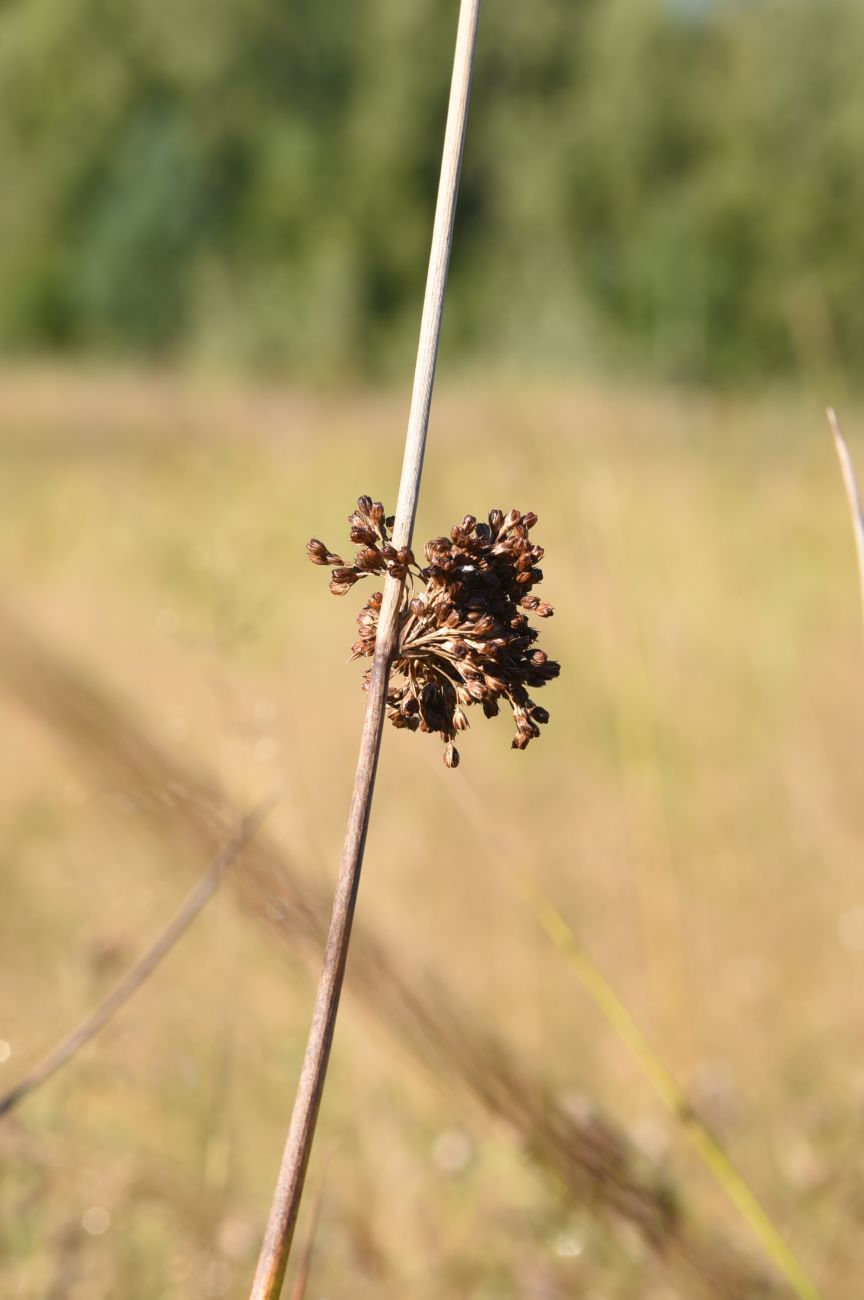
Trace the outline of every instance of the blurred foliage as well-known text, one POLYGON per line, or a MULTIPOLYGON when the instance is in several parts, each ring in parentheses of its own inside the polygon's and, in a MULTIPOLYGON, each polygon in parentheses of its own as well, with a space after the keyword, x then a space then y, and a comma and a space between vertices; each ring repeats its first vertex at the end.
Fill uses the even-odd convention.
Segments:
MULTIPOLYGON (((177 0, 170 8, 135 0, 7 0, 0 12, 0 150, 5 174, 0 226, 0 343, 23 351, 48 347, 192 357, 221 363, 363 373, 401 361, 415 334, 439 159, 456 7, 426 0, 331 0, 327 5, 271 0, 177 0)), ((560 364, 615 364, 698 381, 849 370, 864 347, 864 172, 864 10, 858 0, 798 0, 756 5, 717 0, 537 0, 531 5, 485 5, 448 313, 447 346, 463 355, 492 354, 560 364)))

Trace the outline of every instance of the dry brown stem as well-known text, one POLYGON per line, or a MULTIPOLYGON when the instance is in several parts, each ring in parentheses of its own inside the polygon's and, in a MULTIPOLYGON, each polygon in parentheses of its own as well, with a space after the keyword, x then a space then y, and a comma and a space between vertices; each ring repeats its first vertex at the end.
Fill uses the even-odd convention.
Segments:
MULTIPOLYGON (((397 621, 404 579, 388 576, 384 591, 360 745, 360 751, 330 925, 308 1041, 287 1139, 249 1300, 278 1300, 289 1255, 324 1085, 347 958, 385 715, 390 665, 396 645, 397 621)), ((392 545, 410 548, 418 498, 438 349, 466 124, 480 0, 461 0, 450 99, 417 360, 392 545)))
POLYGON ((848 502, 857 556, 862 616, 864 616, 864 509, 852 459, 834 407, 829 407, 826 412, 833 436, 842 474, 848 502))

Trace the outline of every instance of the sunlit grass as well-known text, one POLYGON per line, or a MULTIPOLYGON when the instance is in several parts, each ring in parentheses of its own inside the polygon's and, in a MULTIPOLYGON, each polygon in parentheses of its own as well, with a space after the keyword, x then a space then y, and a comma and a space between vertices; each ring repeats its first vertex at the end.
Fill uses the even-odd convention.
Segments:
MULTIPOLYGON (((860 641, 848 532, 821 403, 789 398, 768 403, 478 381, 436 397, 418 536, 435 535, 463 513, 513 505, 538 510, 547 592, 557 609, 546 635, 563 676, 542 692, 553 721, 526 754, 512 754, 505 723, 472 726, 460 767, 507 842, 536 841, 545 884, 590 942, 591 952, 828 1296, 854 1298, 864 1258, 856 1221, 860 1135, 860 960, 849 918, 861 906, 860 641)), ((4 597, 121 690, 164 743, 215 771, 244 802, 282 782, 274 825, 313 874, 332 878, 355 753, 344 741, 363 709, 356 665, 345 663, 358 601, 330 599, 302 551, 309 535, 337 536, 358 491, 394 499, 393 450, 401 441, 406 395, 217 388, 163 379, 10 375, 0 382, 4 597)), ((113 1030, 0 1134, 4 1157, 0 1291, 37 1297, 70 1269, 70 1295, 180 1296, 204 1261, 210 1294, 242 1297, 273 1171, 271 1151, 305 1038, 310 981, 220 900, 113 1030), (110 1213, 110 1227, 94 1236, 82 1223, 92 1205, 110 1213)), ((571 1214, 500 1130, 434 1087, 381 1041, 348 1003, 321 1134, 339 1138, 322 1210, 309 1294, 370 1296, 515 1296, 583 1290, 609 1299, 670 1293, 634 1242, 571 1214)), ((749 1241, 603 1025, 575 1022, 567 975, 513 891, 498 888, 488 845, 439 775, 440 748, 422 736, 387 733, 361 906, 402 949, 440 967, 562 1096, 601 1105, 688 1188, 696 1214, 742 1246, 749 1241)), ((92 1003, 187 888, 125 794, 99 784, 4 695, 3 773, 7 837, 0 1036, 13 1046, 2 1080, 35 1058, 92 1003)))

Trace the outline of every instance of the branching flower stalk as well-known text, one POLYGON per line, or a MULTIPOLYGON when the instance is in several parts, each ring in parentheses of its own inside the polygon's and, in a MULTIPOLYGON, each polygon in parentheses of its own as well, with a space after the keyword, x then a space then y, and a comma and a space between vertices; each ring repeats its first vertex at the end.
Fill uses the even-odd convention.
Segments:
MULTIPOLYGON (((389 573, 382 593, 360 750, 332 916, 308 1041, 285 1148, 249 1300, 278 1300, 290 1252, 327 1068, 347 957, 387 701, 390 666, 396 647, 398 618, 404 579, 389 573)), ((480 0, 461 0, 439 187, 399 494, 391 542, 396 551, 411 547, 430 411, 465 134, 480 0)))
MULTIPOLYGON (((552 616, 553 607, 530 592, 544 577, 537 566, 545 551, 528 537, 538 518, 533 512, 492 510, 485 523, 468 514, 448 534, 429 541, 425 547, 426 567, 420 567, 409 547, 395 549, 388 535, 394 519, 386 517, 383 506, 362 495, 349 519, 352 542, 359 547, 353 565, 348 566, 320 540, 312 538, 306 548, 312 563, 333 567, 330 590, 340 596, 365 577, 386 573, 404 584, 398 615, 397 640, 387 697, 387 717, 395 727, 439 733, 444 741, 444 764, 457 767, 460 755, 453 741, 469 727, 467 708, 480 703, 486 718, 497 716, 502 698, 510 706, 516 727, 512 748, 524 749, 550 718, 547 710, 535 704, 526 688, 540 688, 559 674, 560 666, 535 645, 538 633, 528 622, 529 610, 542 619, 552 616)), ((383 595, 376 591, 358 614, 359 637, 351 647, 353 659, 374 655, 383 595)), ((371 670, 364 673, 363 688, 369 690, 371 670)))

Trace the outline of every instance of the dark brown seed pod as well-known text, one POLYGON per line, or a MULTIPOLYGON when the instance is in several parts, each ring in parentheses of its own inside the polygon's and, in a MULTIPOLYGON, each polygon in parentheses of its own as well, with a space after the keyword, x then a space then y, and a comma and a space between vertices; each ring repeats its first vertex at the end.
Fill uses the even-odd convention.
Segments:
POLYGON ((364 572, 382 572, 385 567, 384 556, 373 546, 358 552, 355 558, 355 567, 364 572))
MULTIPOLYGON (((444 761, 451 769, 460 762, 453 738, 468 729, 470 705, 479 703, 486 718, 496 717, 503 702, 510 706, 515 726, 514 748, 524 750, 550 716, 530 698, 528 687, 535 689, 558 676, 561 666, 534 645, 539 632, 529 624, 529 613, 548 619, 553 608, 529 591, 544 578, 538 564, 544 549, 531 543, 527 533, 538 521, 533 512, 491 510, 486 523, 467 513, 448 533, 429 540, 423 549, 427 567, 419 570, 410 547, 395 548, 387 531, 394 525, 381 503, 362 495, 349 518, 350 536, 359 549, 351 567, 314 537, 306 547, 313 563, 332 566, 331 591, 340 596, 368 574, 385 572, 404 583, 398 639, 387 698, 387 718, 399 729, 439 734, 444 744, 444 761)), ((374 592, 357 616, 357 637, 350 650, 354 658, 374 655, 382 595, 374 592)), ((368 689, 369 673, 363 675, 363 689, 368 689)))

